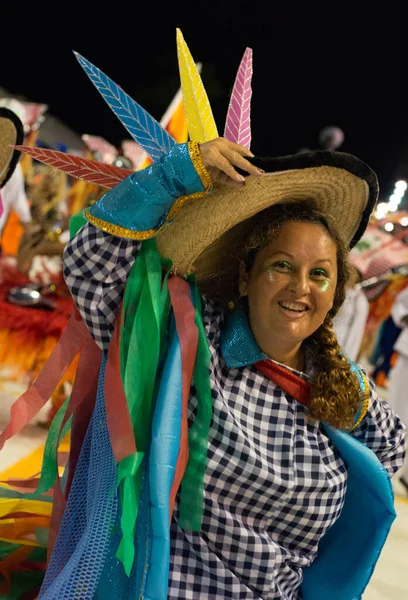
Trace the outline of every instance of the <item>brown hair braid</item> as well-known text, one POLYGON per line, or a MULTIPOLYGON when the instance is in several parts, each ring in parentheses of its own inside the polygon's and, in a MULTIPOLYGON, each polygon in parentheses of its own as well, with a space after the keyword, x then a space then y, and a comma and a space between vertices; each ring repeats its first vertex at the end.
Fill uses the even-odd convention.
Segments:
POLYGON ((309 409, 311 418, 325 422, 337 428, 347 429, 352 427, 359 405, 359 387, 357 377, 351 370, 347 359, 342 353, 332 326, 332 321, 345 299, 346 287, 350 281, 353 270, 348 261, 348 251, 329 219, 321 214, 312 199, 275 205, 263 212, 262 217, 256 222, 247 239, 243 253, 243 258, 247 272, 252 268, 257 253, 267 246, 279 233, 282 225, 290 221, 318 224, 325 229, 336 244, 337 250, 337 270, 338 274, 333 306, 322 325, 308 338, 304 342, 310 351, 316 374, 311 393, 309 409))
POLYGON ((311 391, 309 408, 311 417, 317 420, 326 422, 334 427, 342 429, 350 429, 354 423, 358 408, 359 400, 359 387, 357 377, 351 370, 347 358, 342 354, 335 334, 332 328, 332 319, 328 316, 324 322, 309 339, 313 351, 314 363, 317 368, 314 384, 311 391))

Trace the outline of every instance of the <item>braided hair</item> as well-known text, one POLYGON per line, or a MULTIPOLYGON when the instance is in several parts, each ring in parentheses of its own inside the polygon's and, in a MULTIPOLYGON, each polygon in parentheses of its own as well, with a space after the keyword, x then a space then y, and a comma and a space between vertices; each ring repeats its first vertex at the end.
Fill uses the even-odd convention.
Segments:
POLYGON ((257 253, 277 237, 283 225, 288 222, 303 222, 317 224, 324 228, 336 244, 337 250, 337 282, 333 304, 324 321, 316 331, 302 343, 307 346, 313 365, 315 376, 310 396, 309 411, 311 419, 323 421, 336 428, 349 429, 353 425, 359 402, 359 387, 356 375, 352 372, 347 358, 343 355, 332 327, 334 318, 344 301, 348 283, 354 273, 348 261, 348 251, 329 218, 321 214, 312 200, 304 200, 277 204, 264 211, 253 227, 243 247, 242 256, 247 273, 253 267, 257 253))

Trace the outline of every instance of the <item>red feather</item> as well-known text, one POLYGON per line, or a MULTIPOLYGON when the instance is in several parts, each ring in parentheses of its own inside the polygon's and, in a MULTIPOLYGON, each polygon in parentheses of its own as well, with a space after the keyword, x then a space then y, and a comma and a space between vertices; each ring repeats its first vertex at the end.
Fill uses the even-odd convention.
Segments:
POLYGON ((73 177, 108 188, 112 188, 128 176, 134 171, 114 166, 104 164, 98 161, 88 159, 58 151, 47 149, 18 145, 13 148, 30 155, 35 159, 39 161, 54 167, 68 174, 73 177))

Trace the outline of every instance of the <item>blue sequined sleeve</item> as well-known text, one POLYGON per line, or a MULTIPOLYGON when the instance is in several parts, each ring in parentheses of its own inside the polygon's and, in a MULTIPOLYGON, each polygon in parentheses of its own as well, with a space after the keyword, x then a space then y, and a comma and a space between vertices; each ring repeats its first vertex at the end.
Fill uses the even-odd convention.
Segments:
POLYGON ((143 240, 152 237, 162 230, 167 223, 171 221, 186 201, 204 196, 211 188, 211 179, 201 159, 201 155, 197 141, 175 145, 167 156, 148 167, 129 176, 109 191, 97 202, 85 212, 85 216, 93 225, 109 234, 128 239, 143 240))

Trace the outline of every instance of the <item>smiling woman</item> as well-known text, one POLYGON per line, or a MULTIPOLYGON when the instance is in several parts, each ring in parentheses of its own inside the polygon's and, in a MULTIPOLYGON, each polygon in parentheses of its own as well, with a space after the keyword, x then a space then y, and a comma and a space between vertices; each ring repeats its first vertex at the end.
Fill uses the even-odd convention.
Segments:
POLYGON ((344 301, 346 285, 349 279, 352 267, 348 262, 348 253, 343 242, 329 218, 321 213, 312 199, 299 202, 288 202, 275 205, 265 211, 262 218, 256 221, 245 243, 240 267, 239 288, 240 300, 248 314, 251 329, 260 348, 270 358, 301 372, 305 370, 306 360, 313 369, 315 382, 311 392, 309 409, 311 417, 328 422, 336 427, 350 428, 357 410, 359 398, 359 383, 346 357, 342 355, 332 328, 332 321, 344 301))
POLYGON ((73 222, 74 235, 64 250, 64 275, 79 311, 75 323, 89 352, 81 351, 82 377, 75 382, 74 423, 65 508, 60 527, 40 593, 42 600, 81 598, 85 600, 129 597, 156 600, 355 600, 364 592, 395 515, 389 477, 404 463, 406 427, 381 399, 361 368, 343 357, 330 324, 342 301, 348 276, 347 251, 362 237, 378 195, 377 177, 367 165, 354 156, 335 152, 311 152, 271 158, 254 157, 250 151, 249 103, 252 53, 247 48, 237 76, 223 138, 218 135, 202 82, 180 32, 177 39, 190 141, 179 145, 143 111, 138 122, 141 109, 115 84, 82 57, 78 59, 117 114, 154 156, 153 165, 126 176, 73 222), (146 142, 146 121, 154 135, 146 142), (231 311, 226 308, 242 294, 231 311), (85 413, 90 421, 85 436, 85 413))
POLYGON ((299 355, 303 341, 316 331, 332 308, 337 282, 337 272, 336 247, 335 243, 321 226, 310 223, 288 221, 282 225, 278 235, 270 241, 268 245, 257 253, 252 268, 241 274, 239 288, 242 296, 247 295, 248 299, 251 328, 261 348, 272 358, 291 366, 290 361, 303 365, 304 361, 299 355), (324 262, 331 264, 331 270, 319 267, 324 262), (326 291, 321 288, 324 284, 326 291))
MULTIPOLYGON (((362 370, 342 354, 331 326, 333 317, 342 304, 349 275, 348 248, 362 233, 376 197, 375 175, 355 157, 329 152, 268 159, 252 158, 244 148, 221 137, 198 145, 192 142, 172 149, 167 157, 147 170, 134 174, 110 191, 86 213, 88 221, 69 243, 65 255, 65 276, 82 316, 100 347, 107 352, 123 294, 126 307, 134 303, 135 275, 153 268, 154 245, 143 240, 154 235, 164 263, 157 261, 146 282, 156 273, 156 295, 177 284, 187 294, 182 312, 183 323, 189 314, 190 290, 183 278, 188 278, 197 304, 196 323, 205 346, 198 350, 194 383, 188 390, 188 426, 192 433, 205 431, 205 439, 192 442, 207 454, 199 460, 192 457, 189 485, 173 496, 175 504, 168 504, 172 520, 165 574, 157 599, 233 598, 355 600, 365 587, 389 525, 376 515, 367 513, 366 525, 362 520, 362 506, 357 507, 358 529, 350 512, 348 498, 363 498, 364 508, 375 505, 380 490, 382 514, 392 515, 388 477, 402 465, 406 430, 400 420, 378 396, 362 370), (381 483, 376 483, 375 498, 363 496, 368 473, 381 473, 381 483), (355 574, 345 587, 343 576, 325 574, 340 563, 355 574), (373 521, 376 525, 376 544, 364 539, 363 530, 373 534, 373 521), (204 409, 203 378, 212 407, 204 409), (363 464, 359 478, 351 474, 353 465, 363 464), (236 167, 251 174, 243 181, 238 178, 236 167), (346 447, 361 442, 352 452, 351 460, 346 447), (318 554, 321 539, 328 553, 318 554), (225 308, 241 295, 231 311, 225 308), (339 436, 334 447, 330 431, 339 436), (206 168, 211 168, 212 192, 206 168), (150 221, 145 206, 153 208, 150 221), (160 204, 163 217, 154 212, 160 204), (170 211, 185 202, 179 212, 170 211), (347 550, 342 546, 346 530, 347 550), (173 215, 166 228, 161 225, 173 215), (341 453, 336 446, 345 443, 341 453)), ((142 361, 149 351, 152 320, 137 314, 134 321, 140 323, 143 338, 127 359, 142 361)), ((150 447, 166 437, 161 430, 169 420, 157 417, 150 447)), ((163 473, 158 480, 151 479, 155 495, 168 471, 168 455, 163 453, 163 473)), ((65 555, 62 547, 51 560, 56 569, 65 555)), ((165 560, 161 552, 146 561, 149 566, 165 560)), ((174 390, 174 382, 163 376, 165 390, 174 390)), ((177 322, 177 298, 170 296, 177 322)), ((150 585, 159 585, 151 568, 150 585)), ((165 510, 162 523, 166 530, 169 512, 165 510)), ((129 327, 129 315, 124 321, 123 336, 129 327)), ((70 498, 71 505, 81 501, 79 496, 70 498)), ((56 597, 58 590, 50 583, 50 591, 56 597)), ((136 388, 128 387, 130 399, 136 388)), ((149 463, 156 474, 158 464, 149 463)))

